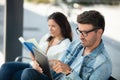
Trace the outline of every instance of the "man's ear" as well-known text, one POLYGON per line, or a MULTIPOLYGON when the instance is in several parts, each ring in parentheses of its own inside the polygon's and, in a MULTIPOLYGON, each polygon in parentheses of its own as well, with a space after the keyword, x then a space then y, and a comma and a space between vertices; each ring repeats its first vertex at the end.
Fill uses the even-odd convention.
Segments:
POLYGON ((98 29, 98 34, 103 34, 103 30, 102 29, 98 29))

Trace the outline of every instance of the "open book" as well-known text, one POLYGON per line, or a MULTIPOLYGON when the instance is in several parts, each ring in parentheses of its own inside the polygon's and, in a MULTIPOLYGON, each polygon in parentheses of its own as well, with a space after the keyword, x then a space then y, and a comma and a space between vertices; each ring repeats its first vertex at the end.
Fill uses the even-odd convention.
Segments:
POLYGON ((19 37, 19 40, 23 45, 25 47, 34 55, 33 47, 34 48, 35 48, 41 52, 42 54, 43 52, 40 48, 38 43, 37 42, 34 38, 32 39, 24 40, 24 38, 23 37, 19 37))
POLYGON ((34 39, 24 40, 24 38, 23 37, 19 37, 19 40, 23 45, 24 46, 34 55, 36 60, 39 64, 42 69, 43 69, 43 73, 47 75, 48 76, 50 80, 54 80, 53 79, 50 68, 48 58, 42 53, 44 53, 40 48, 36 40, 34 39))

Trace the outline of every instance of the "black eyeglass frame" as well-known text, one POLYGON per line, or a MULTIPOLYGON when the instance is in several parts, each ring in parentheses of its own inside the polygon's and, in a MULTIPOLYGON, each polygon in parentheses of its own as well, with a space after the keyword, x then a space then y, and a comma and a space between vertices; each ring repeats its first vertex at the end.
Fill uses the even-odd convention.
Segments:
POLYGON ((80 31, 77 26, 76 30, 77 34, 81 34, 85 37, 87 37, 90 32, 100 29, 101 28, 94 28, 88 31, 80 31))

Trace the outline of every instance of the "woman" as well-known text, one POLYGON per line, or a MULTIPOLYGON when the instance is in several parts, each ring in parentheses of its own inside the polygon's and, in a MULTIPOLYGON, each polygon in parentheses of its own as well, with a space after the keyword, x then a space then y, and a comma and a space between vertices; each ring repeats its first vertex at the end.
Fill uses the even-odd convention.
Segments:
MULTIPOLYGON (((61 58, 63 54, 66 50, 72 40, 72 33, 70 25, 65 15, 59 12, 56 12, 52 14, 48 17, 48 21, 49 31, 50 33, 44 36, 41 40, 39 44, 41 49, 43 50, 48 57, 48 59, 59 59, 60 61, 60 57, 61 58)), ((1 66, 0 73, 0 80, 21 80, 21 75, 24 70, 24 69, 29 68, 32 68, 33 67, 35 69, 36 68, 34 64, 33 63, 32 67, 31 66, 30 64, 24 63, 13 62, 9 62, 7 63, 6 63, 1 66)), ((31 55, 31 58, 34 60, 34 56, 31 55)), ((34 62, 36 61, 32 61, 34 62)))

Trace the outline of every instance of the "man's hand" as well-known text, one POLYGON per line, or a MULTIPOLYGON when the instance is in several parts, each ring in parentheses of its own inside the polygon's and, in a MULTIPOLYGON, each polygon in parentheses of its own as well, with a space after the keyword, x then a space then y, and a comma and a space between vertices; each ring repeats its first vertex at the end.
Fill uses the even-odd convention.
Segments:
POLYGON ((71 68, 66 64, 58 60, 49 60, 51 68, 57 73, 61 73, 60 72, 67 75, 67 74, 71 73, 71 68))

